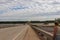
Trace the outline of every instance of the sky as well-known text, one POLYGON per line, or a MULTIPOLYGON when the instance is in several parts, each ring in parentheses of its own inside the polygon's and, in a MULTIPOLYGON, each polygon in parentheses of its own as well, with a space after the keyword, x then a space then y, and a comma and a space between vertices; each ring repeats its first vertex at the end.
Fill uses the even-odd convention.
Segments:
POLYGON ((30 20, 35 21, 39 21, 50 20, 54 20, 56 18, 60 18, 60 0, 0 0, 0 21, 32 21, 30 20))

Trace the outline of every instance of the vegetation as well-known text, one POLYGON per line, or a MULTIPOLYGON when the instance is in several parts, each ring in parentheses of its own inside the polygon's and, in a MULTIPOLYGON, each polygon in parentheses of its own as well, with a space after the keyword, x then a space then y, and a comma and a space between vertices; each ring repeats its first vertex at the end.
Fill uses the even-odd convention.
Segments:
POLYGON ((35 23, 45 23, 45 24, 49 23, 53 23, 55 21, 51 20, 53 21, 49 20, 47 21, 0 21, 0 24, 9 24, 13 23, 11 24, 22 23, 28 23, 26 22, 35 23))
POLYGON ((56 19, 56 22, 57 20, 60 24, 60 18, 56 19))

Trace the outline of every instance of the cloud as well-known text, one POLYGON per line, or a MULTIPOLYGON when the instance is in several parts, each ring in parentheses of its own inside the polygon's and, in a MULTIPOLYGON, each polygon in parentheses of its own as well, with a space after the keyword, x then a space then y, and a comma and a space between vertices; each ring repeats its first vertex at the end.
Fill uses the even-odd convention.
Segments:
POLYGON ((48 19, 46 20, 50 19, 54 19, 60 17, 60 0, 17 0, 3 1, 4 0, 0 1, 0 19, 3 20, 3 19, 6 20, 31 20, 29 19, 33 20, 37 20, 35 19, 41 20, 45 20, 48 19), (54 16, 53 18, 51 17, 54 16), (3 4, 2 5, 2 3, 3 3, 3 4), (2 17, 4 18, 1 18, 2 17), (39 18, 40 18, 41 19, 39 19, 39 18))

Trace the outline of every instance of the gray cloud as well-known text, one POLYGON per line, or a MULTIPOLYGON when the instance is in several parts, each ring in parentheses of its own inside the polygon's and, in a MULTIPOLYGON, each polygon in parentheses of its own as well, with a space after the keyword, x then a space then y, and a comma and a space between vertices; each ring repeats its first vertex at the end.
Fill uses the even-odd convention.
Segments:
POLYGON ((36 20, 38 17, 39 21, 41 18, 41 20, 48 19, 52 19, 56 18, 60 17, 60 1, 58 0, 12 0, 14 1, 10 0, 12 1, 10 3, 9 1, 6 5, 5 2, 7 2, 6 0, 4 3, 4 4, 1 4, 2 1, 0 1, 0 9, 1 7, 0 12, 0 20, 30 20, 28 19, 32 20, 36 20), (51 17, 54 16, 54 18, 51 17), (57 16, 58 14, 58 17, 57 16), (49 16, 49 17, 48 18, 48 16, 49 16), (1 18, 2 17, 4 18, 1 18), (44 19, 44 17, 45 17, 45 18, 44 19), (40 18, 40 19, 39 20, 39 18, 40 18))

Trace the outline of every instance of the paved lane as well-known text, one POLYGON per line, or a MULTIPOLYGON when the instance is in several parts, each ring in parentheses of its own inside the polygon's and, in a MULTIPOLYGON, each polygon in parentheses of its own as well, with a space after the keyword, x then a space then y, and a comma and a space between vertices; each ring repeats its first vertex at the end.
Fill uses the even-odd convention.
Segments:
POLYGON ((0 29, 0 40, 40 40, 38 36, 32 28, 28 25, 19 25, 15 27, 11 27, 5 28, 0 29))
POLYGON ((0 40, 14 40, 19 36, 17 35, 23 34, 21 32, 26 29, 27 29, 28 25, 20 25, 22 26, 12 27, 0 29, 0 40))

